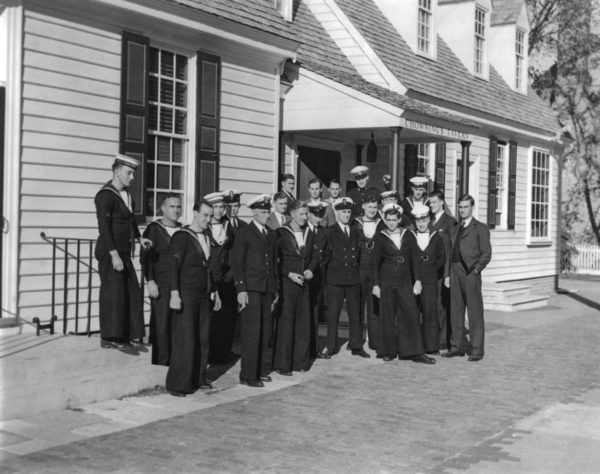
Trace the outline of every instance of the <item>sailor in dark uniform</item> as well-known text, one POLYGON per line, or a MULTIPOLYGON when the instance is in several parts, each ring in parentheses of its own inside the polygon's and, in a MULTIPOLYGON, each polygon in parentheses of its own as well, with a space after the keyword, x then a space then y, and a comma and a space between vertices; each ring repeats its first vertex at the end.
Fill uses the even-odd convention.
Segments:
POLYGON ((170 365, 166 379, 166 388, 173 396, 185 396, 199 389, 209 389, 213 387, 207 377, 207 367, 209 352, 210 321, 212 310, 219 311, 221 303, 218 293, 214 288, 209 261, 211 249, 207 228, 213 212, 211 205, 204 200, 194 205, 194 217, 191 224, 178 230, 171 239, 173 256, 171 268, 171 290, 170 307, 173 311, 172 318, 172 335, 170 365))
POLYGON ((359 267, 361 252, 359 231, 349 226, 353 202, 350 198, 345 197, 337 200, 334 205, 338 221, 336 225, 326 228, 323 238, 320 243, 326 286, 327 312, 327 347, 321 353, 323 358, 329 358, 338 352, 338 324, 342 306, 345 300, 350 327, 350 338, 348 343, 353 355, 369 358, 369 354, 364 351, 363 346, 362 327, 360 315, 360 271, 359 267))
POLYGON ((444 194, 440 191, 435 191, 429 195, 429 197, 427 201, 432 214, 432 219, 430 225, 430 229, 439 233, 445 243, 446 259, 443 276, 438 281, 438 316, 440 331, 440 350, 448 348, 450 343, 451 330, 450 319, 450 261, 452 244, 459 227, 458 223, 454 217, 448 213, 445 204, 444 194))
POLYGON ((310 361, 311 323, 311 314, 309 288, 310 282, 319 263, 318 252, 314 245, 314 234, 307 225, 308 217, 308 208, 306 203, 302 201, 295 201, 290 209, 291 221, 277 230, 277 252, 281 282, 280 288, 282 304, 282 308, 277 323, 277 333, 273 368, 281 375, 291 376, 293 371, 304 371, 308 369, 310 361))
POLYGON ((320 321, 324 320, 325 313, 324 288, 322 265, 322 254, 320 250, 320 242, 324 234, 325 227, 321 224, 327 214, 327 210, 331 207, 328 202, 322 202, 318 203, 308 203, 309 215, 308 226, 315 236, 313 240, 315 250, 318 256, 318 264, 316 268, 313 272, 313 277, 309 282, 311 313, 311 358, 320 357, 320 353, 318 345, 318 333, 320 321))
POLYGON ((225 215, 224 192, 214 192, 203 197, 213 207, 213 215, 209 223, 207 232, 211 241, 211 249, 210 264, 215 286, 221 298, 221 309, 213 312, 210 337, 210 362, 220 363, 233 362, 238 358, 231 352, 237 314, 235 301, 236 297, 235 288, 233 281, 233 273, 230 266, 230 253, 234 240, 233 229, 225 215))
POLYGON ((375 244, 373 262, 373 273, 374 281, 373 294, 380 299, 381 337, 378 352, 386 362, 397 358, 412 358, 413 361, 428 364, 434 364, 436 360, 425 355, 419 321, 419 313, 414 294, 420 294, 422 289, 418 272, 416 239, 412 232, 399 226, 401 213, 398 205, 389 203, 383 209, 387 229, 382 230, 375 238, 375 244))
POLYGON ((366 200, 367 196, 373 196, 378 197, 381 192, 378 188, 368 186, 369 176, 369 168, 366 166, 357 166, 352 168, 350 172, 354 177, 357 186, 347 192, 347 196, 353 201, 352 214, 351 218, 353 219, 363 213, 362 205, 365 200, 366 200))
POLYGON ((247 205, 253 212, 253 220, 249 225, 240 229, 236 235, 231 260, 237 293, 237 299, 241 312, 241 333, 242 345, 240 383, 253 387, 261 387, 272 380, 268 373, 272 361, 270 344, 273 332, 272 310, 277 298, 278 288, 278 267, 276 263, 276 233, 266 226, 271 206, 270 195, 262 194, 248 201, 247 205))
MULTIPOLYGON (((399 193, 395 190, 388 190, 382 192, 379 197, 382 208, 389 203, 398 204, 399 198, 399 193)), ((405 214, 403 209, 401 206, 402 213, 400 223, 401 227, 409 229, 414 230, 414 226, 412 218, 405 214)), ((383 212, 379 210, 379 214, 382 221, 383 228, 385 228, 385 224, 383 222, 383 212)))
POLYGON ((439 232, 430 230, 429 226, 431 220, 429 207, 419 203, 414 204, 412 211, 416 224, 416 238, 418 257, 418 271, 420 280, 422 284, 422 291, 418 298, 421 312, 421 323, 424 349, 427 354, 439 354, 440 346, 440 330, 438 316, 438 308, 440 295, 438 289, 438 279, 443 278, 446 259, 446 254, 444 242, 439 232))
POLYGON ((127 189, 134 179, 134 173, 140 162, 125 155, 117 154, 112 166, 113 178, 102 187, 95 197, 95 204, 99 231, 99 235, 95 249, 95 256, 98 261, 98 270, 100 277, 100 316, 101 347, 123 349, 131 347, 130 340, 141 340, 144 336, 144 322, 141 291, 138 279, 131 260, 133 241, 138 239, 144 249, 149 249, 152 244, 150 240, 140 236, 133 211, 134 205, 132 198, 127 189))
POLYGON ((361 254, 360 265, 361 305, 360 306, 361 322, 364 327, 366 321, 368 340, 369 349, 376 350, 379 342, 379 332, 378 301, 373 296, 372 260, 374 244, 374 238, 377 232, 386 227, 383 221, 379 216, 378 211, 378 200, 376 196, 372 195, 368 195, 362 205, 363 211, 363 215, 355 218, 351 225, 358 230, 360 237, 361 254))
POLYGON ((236 231, 240 228, 249 224, 238 217, 240 206, 240 198, 242 193, 236 191, 232 189, 224 191, 224 200, 226 207, 227 218, 229 221, 235 235, 236 231))
POLYGON ((415 176, 409 180, 411 184, 412 193, 404 198, 400 203, 404 214, 410 218, 414 228, 414 220, 412 214, 412 209, 416 202, 419 202, 425 204, 427 198, 426 191, 426 187, 429 182, 429 178, 422 176, 415 176))
POLYGON ((141 259, 147 284, 148 295, 151 302, 151 312, 149 328, 149 341, 152 346, 152 364, 169 366, 171 330, 171 311, 169 306, 171 285, 170 280, 171 272, 172 254, 170 242, 172 235, 182 226, 178 221, 181 215, 181 197, 177 194, 165 194, 161 205, 162 217, 148 224, 142 236, 152 241, 152 246, 148 251, 142 252, 141 259))

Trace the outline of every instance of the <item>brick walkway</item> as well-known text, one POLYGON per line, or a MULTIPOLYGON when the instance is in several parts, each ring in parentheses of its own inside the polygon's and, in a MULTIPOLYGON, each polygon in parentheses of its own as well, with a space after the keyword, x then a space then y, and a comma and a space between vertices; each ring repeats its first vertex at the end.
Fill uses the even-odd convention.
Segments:
MULTIPOLYGON (((439 359, 435 366, 425 366, 408 361, 361 360, 344 351, 330 361, 317 361, 313 369, 296 384, 270 392, 248 389, 248 394, 266 393, 219 404, 205 404, 206 408, 119 432, 59 446, 23 456, 5 458, 1 472, 45 473, 158 472, 365 473, 396 473, 505 472, 504 463, 515 468, 531 450, 525 446, 520 452, 514 441, 532 436, 531 419, 548 410, 593 398, 600 404, 600 397, 592 397, 600 388, 600 352, 596 349, 600 328, 600 312, 568 296, 554 296, 547 308, 511 314, 492 312, 487 313, 486 358, 476 365, 463 358, 449 360, 439 359)), ((220 392, 197 394, 197 401, 234 391, 236 387, 220 392)), ((600 440, 588 440, 597 453, 600 440)), ((573 472, 563 465, 554 472, 573 472)), ((222 381, 230 380, 237 374, 227 373, 222 381)), ((541 450, 539 459, 549 455, 541 450)), ((532 472, 517 469, 511 472, 532 472)))

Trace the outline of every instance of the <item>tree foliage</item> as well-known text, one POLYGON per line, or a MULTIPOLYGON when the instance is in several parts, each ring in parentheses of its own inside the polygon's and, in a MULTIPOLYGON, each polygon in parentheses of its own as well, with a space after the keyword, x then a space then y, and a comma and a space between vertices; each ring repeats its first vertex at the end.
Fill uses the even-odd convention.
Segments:
POLYGON ((563 158, 566 168, 574 173, 580 183, 591 229, 596 241, 600 245, 600 222, 596 216, 597 194, 599 187, 600 165, 600 78, 600 39, 597 21, 600 17, 599 0, 528 0, 532 29, 529 49, 549 55, 554 59, 552 65, 544 70, 530 68, 534 89, 549 103, 561 127, 560 136, 564 146, 563 158))

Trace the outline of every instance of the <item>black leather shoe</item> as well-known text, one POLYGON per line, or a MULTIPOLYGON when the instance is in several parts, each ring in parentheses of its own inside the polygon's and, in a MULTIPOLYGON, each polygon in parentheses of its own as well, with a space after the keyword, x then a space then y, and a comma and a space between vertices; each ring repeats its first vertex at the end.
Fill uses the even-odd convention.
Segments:
POLYGON ((429 357, 424 354, 419 355, 412 358, 413 362, 428 364, 435 364, 436 362, 434 358, 429 357))
POLYGON ((279 375, 286 376, 291 376, 293 375, 292 371, 278 369, 277 372, 279 375))
POLYGON ((359 356, 363 358, 370 358, 371 356, 362 348, 360 349, 353 349, 352 351, 352 355, 357 356, 359 356))
POLYGON ((394 358, 389 356, 382 356, 383 361, 387 362, 395 360, 394 359, 394 358))
POLYGON ((213 387, 211 383, 207 381, 204 381, 199 384, 198 388, 202 390, 211 389, 213 389, 213 387))
POLYGON ((477 355, 471 355, 470 357, 469 355, 468 361, 473 362, 477 362, 483 359, 483 356, 477 355))
POLYGON ((264 387, 264 385, 262 381, 258 380, 244 379, 240 379, 240 384, 245 385, 251 387, 264 387))
POLYGON ((268 375, 263 375, 261 376, 260 376, 259 380, 263 382, 272 382, 272 378, 268 375))
POLYGON ((318 359, 327 359, 327 360, 331 359, 331 356, 327 350, 325 350, 323 351, 318 353, 317 356, 318 359))
POLYGON ((173 390, 168 390, 169 394, 175 397, 185 397, 188 395, 184 392, 173 390))
POLYGON ((128 342, 120 342, 101 339, 101 348, 112 348, 120 350, 125 350, 129 349, 130 350, 134 349, 132 345, 128 342))
POLYGON ((430 351, 425 353, 428 355, 438 355, 438 356, 440 355, 440 351, 430 351))
POLYGON ((449 351, 447 352, 442 354, 442 357, 446 358, 459 357, 464 357, 465 355, 465 353, 464 352, 454 351, 449 351))

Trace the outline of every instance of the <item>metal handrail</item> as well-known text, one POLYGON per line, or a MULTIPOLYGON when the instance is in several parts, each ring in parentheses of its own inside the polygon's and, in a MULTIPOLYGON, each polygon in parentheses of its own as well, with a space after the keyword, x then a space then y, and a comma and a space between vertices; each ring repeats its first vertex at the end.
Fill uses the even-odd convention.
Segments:
MULTIPOLYGON (((96 239, 48 236, 45 232, 40 232, 40 238, 52 245, 52 285, 51 308, 51 320, 46 324, 42 324, 37 317, 32 320, 37 325, 36 331, 38 336, 41 329, 50 329, 50 333, 54 334, 54 322, 58 319, 55 313, 57 288, 56 284, 57 268, 57 250, 63 252, 63 299, 62 330, 63 334, 67 334, 68 314, 68 300, 69 290, 68 286, 69 272, 69 259, 75 260, 76 289, 75 306, 75 331, 68 332, 68 334, 89 336, 100 331, 91 331, 92 291, 92 274, 99 272, 93 265, 93 249, 96 239), (87 304, 86 331, 79 331, 79 325, 80 310, 79 312, 81 287, 80 282, 81 268, 87 268, 87 304), (88 248, 87 263, 82 257, 82 248, 88 248), (75 246, 74 252, 69 249, 75 246)), ((140 280, 142 301, 144 301, 144 274, 142 269, 140 280)))

